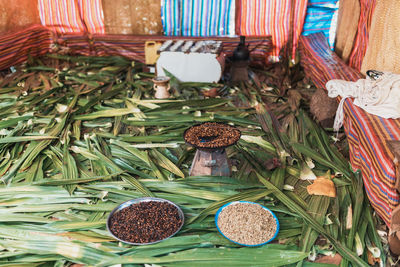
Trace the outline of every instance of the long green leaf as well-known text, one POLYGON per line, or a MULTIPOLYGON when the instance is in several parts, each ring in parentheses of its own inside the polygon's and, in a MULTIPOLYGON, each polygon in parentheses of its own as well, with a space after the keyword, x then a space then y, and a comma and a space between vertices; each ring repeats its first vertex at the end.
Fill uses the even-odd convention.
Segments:
POLYGON ((272 184, 267 180, 263 177, 261 175, 257 174, 258 177, 263 184, 269 189, 273 190, 276 197, 286 205, 289 209, 298 214, 315 230, 321 234, 328 239, 341 255, 350 261, 357 266, 368 266, 368 264, 366 263, 345 246, 333 238, 319 223, 298 205, 292 201, 272 184))

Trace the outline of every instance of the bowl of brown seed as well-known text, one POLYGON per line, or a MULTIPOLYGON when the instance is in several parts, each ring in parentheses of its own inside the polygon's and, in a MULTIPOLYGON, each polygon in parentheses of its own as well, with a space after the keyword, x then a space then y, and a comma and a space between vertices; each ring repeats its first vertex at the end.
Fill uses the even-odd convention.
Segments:
POLYGON ((277 236, 280 227, 279 222, 275 214, 270 210, 262 205, 254 202, 244 201, 236 201, 225 204, 218 210, 215 216, 215 223, 218 230, 223 236, 232 242, 242 246, 247 246, 251 247, 264 245, 270 242, 277 236))
POLYGON ((191 146, 200 149, 215 149, 221 149, 233 145, 240 139, 241 135, 240 130, 233 126, 224 123, 218 122, 202 122, 204 123, 194 125, 191 127, 185 130, 184 134, 183 134, 185 142, 191 146))
POLYGON ((147 245, 157 243, 173 236, 179 232, 184 223, 184 215, 181 209, 174 203, 166 199, 151 197, 144 197, 127 201, 117 206, 109 215, 106 223, 107 229, 114 238, 122 242, 133 245, 147 245))

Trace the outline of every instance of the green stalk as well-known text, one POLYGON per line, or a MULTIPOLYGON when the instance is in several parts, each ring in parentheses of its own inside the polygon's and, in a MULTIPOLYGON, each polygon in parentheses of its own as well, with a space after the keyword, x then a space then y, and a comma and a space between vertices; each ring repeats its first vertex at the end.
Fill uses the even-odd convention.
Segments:
POLYGON ((299 215, 315 230, 329 240, 335 248, 342 256, 350 261, 357 266, 368 266, 368 264, 366 263, 345 246, 332 237, 318 222, 299 206, 292 201, 284 194, 271 183, 263 177, 257 173, 259 179, 268 189, 273 190, 273 194, 281 201, 292 211, 299 215))

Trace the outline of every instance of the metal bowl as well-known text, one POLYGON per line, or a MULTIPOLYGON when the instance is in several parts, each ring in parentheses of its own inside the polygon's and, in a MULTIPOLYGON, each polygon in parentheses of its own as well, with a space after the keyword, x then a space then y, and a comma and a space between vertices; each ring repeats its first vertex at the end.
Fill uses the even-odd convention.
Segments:
POLYGON ((184 214, 180 207, 174 203, 168 200, 160 198, 150 197, 144 197, 142 198, 138 198, 127 201, 119 205, 115 208, 112 210, 107 219, 106 226, 107 229, 112 236, 116 239, 124 243, 134 245, 148 245, 157 243, 167 239, 177 234, 180 230, 184 224, 184 214), (117 212, 125 208, 138 203, 145 202, 149 202, 151 201, 162 202, 166 202, 176 207, 178 211, 179 216, 182 221, 182 222, 179 228, 171 235, 163 239, 152 242, 146 243, 135 243, 126 241, 121 239, 114 235, 110 228, 110 220, 113 215, 117 212))
POLYGON ((185 130, 183 134, 183 137, 185 141, 185 143, 197 149, 208 151, 212 151, 224 149, 230 146, 234 145, 239 141, 241 136, 241 132, 237 127, 230 125, 226 123, 213 121, 208 121, 196 124, 195 124, 185 130), (239 138, 234 142, 228 145, 224 146, 211 147, 203 146, 198 146, 187 141, 186 138, 187 131, 192 128, 198 126, 205 124, 207 123, 212 123, 219 124, 219 125, 234 129, 235 130, 239 131, 239 138))
POLYGON ((278 219, 274 213, 269 209, 262 205, 255 202, 245 201, 235 201, 226 204, 219 208, 215 216, 215 221, 216 227, 221 235, 223 236, 230 241, 236 244, 243 246, 252 247, 261 246, 266 244, 272 241, 277 235, 279 231, 280 227, 280 225, 278 219), (270 239, 265 242, 258 244, 252 245, 239 243, 235 241, 232 240, 223 234, 223 233, 218 226, 218 220, 219 216, 223 209, 230 205, 233 205, 238 203, 246 203, 255 204, 260 206, 264 209, 271 213, 275 220, 276 224, 276 230, 274 234, 270 239))

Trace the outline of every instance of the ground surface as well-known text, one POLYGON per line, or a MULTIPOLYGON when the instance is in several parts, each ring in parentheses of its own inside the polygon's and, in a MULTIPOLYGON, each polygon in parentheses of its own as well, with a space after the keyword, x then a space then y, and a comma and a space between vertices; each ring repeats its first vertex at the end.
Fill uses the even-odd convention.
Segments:
POLYGON ((335 144, 336 134, 323 129, 309 117, 307 103, 313 91, 304 79, 298 66, 289 68, 284 64, 251 71, 251 81, 234 84, 203 84, 181 83, 171 78, 172 98, 167 100, 154 100, 150 73, 142 73, 142 65, 119 58, 93 58, 50 55, 45 58, 32 60, 13 74, 5 73, 0 83, 0 176, 4 184, 0 188, 0 264, 8 266, 68 266, 74 263, 97 266, 157 264, 163 266, 248 266, 250 259, 253 266, 335 266, 318 262, 339 263, 343 266, 366 266, 370 263, 383 264, 385 251, 377 231, 376 219, 364 194, 362 182, 357 173, 353 173, 346 158, 345 140, 335 144), (109 212, 122 202, 142 196, 155 196, 171 200, 180 206, 185 214, 185 225, 176 237, 154 245, 136 247, 116 242, 106 230, 106 220, 109 212), (217 232, 214 222, 214 213, 224 204, 236 200, 247 200, 261 203, 275 212, 280 222, 281 229, 274 243, 256 248, 242 248, 226 240, 217 232), (192 125, 203 121, 214 121, 232 124, 241 130, 242 136, 237 144, 228 148, 227 153, 232 163, 233 177, 189 177, 188 172, 195 150, 183 142, 183 131, 192 125), (316 177, 334 182, 336 197, 308 194, 307 189, 316 177))

